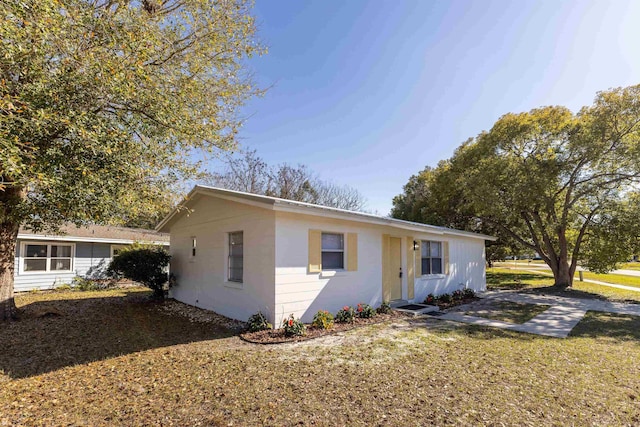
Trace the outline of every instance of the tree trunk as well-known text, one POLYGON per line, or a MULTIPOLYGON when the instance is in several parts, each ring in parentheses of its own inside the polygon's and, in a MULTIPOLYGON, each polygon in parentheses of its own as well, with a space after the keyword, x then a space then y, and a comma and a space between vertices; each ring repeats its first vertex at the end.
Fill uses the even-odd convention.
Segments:
POLYGON ((18 223, 4 222, 0 224, 0 321, 7 320, 12 320, 16 318, 16 308, 14 300, 14 271, 16 243, 19 226, 18 223))
POLYGON ((572 286, 573 281, 573 277, 570 266, 566 258, 564 259, 560 259, 558 263, 557 271, 554 271, 554 287, 561 289, 565 289, 572 286))

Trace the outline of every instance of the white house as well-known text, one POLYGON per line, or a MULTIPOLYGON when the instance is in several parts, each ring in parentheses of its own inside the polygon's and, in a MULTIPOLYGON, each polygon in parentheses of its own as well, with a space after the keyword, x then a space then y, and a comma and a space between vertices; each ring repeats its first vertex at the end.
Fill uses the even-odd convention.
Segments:
POLYGON ((182 203, 158 225, 157 230, 171 233, 171 268, 177 279, 177 285, 170 291, 173 297, 188 304, 211 310, 235 319, 247 320, 250 315, 262 310, 276 326, 291 313, 308 323, 320 309, 335 313, 345 305, 353 305, 363 302, 377 307, 384 301, 405 300, 411 302, 422 302, 429 293, 439 294, 465 288, 481 291, 485 289, 485 240, 496 240, 490 236, 287 200, 197 185, 182 203))
POLYGON ((65 225, 58 234, 38 233, 24 229, 19 230, 17 242, 14 275, 14 288, 16 292, 38 289, 51 289, 64 284, 71 284, 76 276, 93 279, 103 278, 107 267, 114 254, 123 247, 138 242, 169 246, 169 235, 151 230, 147 230, 108 226, 91 225, 86 227, 77 227, 73 225, 65 225))

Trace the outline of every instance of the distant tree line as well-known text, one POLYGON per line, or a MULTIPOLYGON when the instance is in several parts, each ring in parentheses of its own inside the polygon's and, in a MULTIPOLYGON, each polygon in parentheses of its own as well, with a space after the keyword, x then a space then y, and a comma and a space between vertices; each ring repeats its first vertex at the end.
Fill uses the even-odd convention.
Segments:
POLYGON ((226 158, 226 166, 223 171, 210 174, 205 180, 205 184, 232 190, 275 197, 354 211, 363 211, 366 205, 366 199, 355 189, 348 186, 341 186, 321 179, 305 165, 294 166, 284 163, 277 165, 270 165, 257 155, 256 150, 249 150, 226 158))

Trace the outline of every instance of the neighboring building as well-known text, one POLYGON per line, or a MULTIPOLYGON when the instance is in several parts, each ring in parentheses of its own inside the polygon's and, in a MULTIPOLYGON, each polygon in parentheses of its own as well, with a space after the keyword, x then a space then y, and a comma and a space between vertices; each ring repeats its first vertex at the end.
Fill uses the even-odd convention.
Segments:
POLYGON ((112 257, 122 248, 135 242, 169 246, 169 235, 151 230, 147 230, 95 225, 79 228, 73 225, 63 226, 59 234, 43 234, 21 229, 18 235, 16 250, 14 288, 16 292, 38 289, 50 289, 65 284, 71 284, 74 277, 78 276, 93 279, 105 278, 104 274, 112 257))
POLYGON ((430 293, 439 294, 463 288, 485 291, 485 240, 496 240, 489 236, 281 199, 197 185, 182 203, 159 224, 157 230, 171 233, 171 271, 176 275, 177 285, 172 288, 171 295, 178 300, 194 306, 212 310, 234 319, 245 320, 252 314, 262 310, 276 326, 291 313, 309 323, 318 310, 338 311, 341 307, 363 302, 377 307, 384 301, 402 300, 420 302, 430 293))

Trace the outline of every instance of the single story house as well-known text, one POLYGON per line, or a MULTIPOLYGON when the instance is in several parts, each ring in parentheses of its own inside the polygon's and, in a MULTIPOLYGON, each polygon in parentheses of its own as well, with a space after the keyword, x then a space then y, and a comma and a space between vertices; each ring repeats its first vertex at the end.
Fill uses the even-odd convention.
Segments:
POLYGON ((120 227, 92 225, 85 227, 77 227, 73 225, 64 225, 58 234, 37 233, 24 229, 19 230, 16 249, 14 280, 14 291, 18 292, 39 289, 51 289, 64 284, 71 284, 76 276, 92 279, 104 278, 106 270, 112 257, 122 248, 135 242, 169 246, 169 235, 151 230, 136 229, 120 227))
POLYGON ((291 313, 309 323, 319 309, 336 313, 342 306, 363 303, 378 306, 384 301, 404 300, 410 302, 422 302, 429 293, 439 294, 465 288, 481 291, 485 290, 485 240, 496 240, 490 236, 276 198, 197 185, 179 206, 170 213, 155 229, 171 234, 171 269, 178 283, 169 291, 175 299, 194 306, 211 310, 232 318, 246 321, 254 313, 262 311, 276 327, 291 313))

